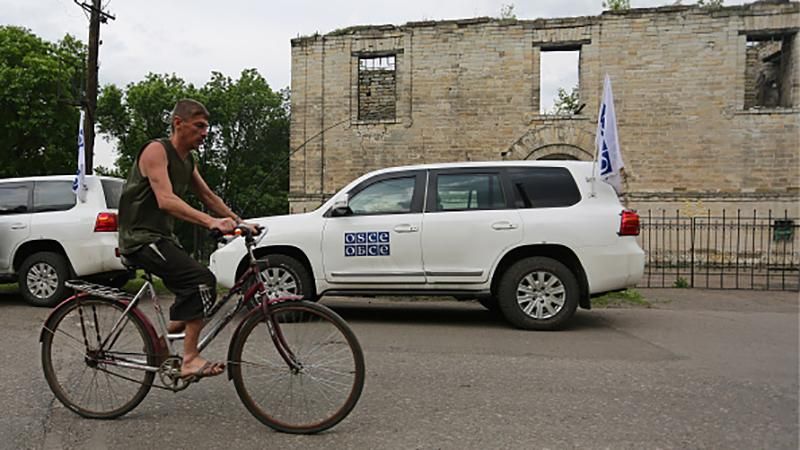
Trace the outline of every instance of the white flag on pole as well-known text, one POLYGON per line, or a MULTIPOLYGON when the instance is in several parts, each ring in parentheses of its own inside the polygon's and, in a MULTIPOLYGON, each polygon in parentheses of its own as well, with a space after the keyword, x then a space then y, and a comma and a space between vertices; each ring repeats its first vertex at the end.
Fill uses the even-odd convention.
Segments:
POLYGON ((86 171, 85 166, 85 152, 84 129, 84 122, 85 114, 83 110, 81 110, 78 132, 78 167, 77 172, 72 184, 72 190, 82 202, 86 202, 86 193, 88 189, 85 183, 85 175, 86 171))
POLYGON ((604 81, 603 94, 598 120, 596 140, 597 153, 596 157, 599 162, 599 175, 600 179, 612 185, 618 194, 622 191, 622 182, 621 171, 624 167, 624 163, 622 159, 617 132, 617 124, 614 106, 610 77, 606 73, 604 81))

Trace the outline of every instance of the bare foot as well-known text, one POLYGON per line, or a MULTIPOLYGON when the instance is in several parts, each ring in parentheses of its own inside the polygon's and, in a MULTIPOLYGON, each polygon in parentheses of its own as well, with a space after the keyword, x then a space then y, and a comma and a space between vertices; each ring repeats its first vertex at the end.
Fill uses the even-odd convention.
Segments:
POLYGON ((173 334, 183 332, 185 328, 185 322, 183 321, 178 321, 170 320, 168 324, 167 329, 168 333, 173 334))
POLYGON ((197 356, 189 360, 184 360, 181 369, 181 377, 184 378, 191 377, 200 378, 219 375, 223 373, 225 369, 225 364, 220 362, 213 363, 197 356))

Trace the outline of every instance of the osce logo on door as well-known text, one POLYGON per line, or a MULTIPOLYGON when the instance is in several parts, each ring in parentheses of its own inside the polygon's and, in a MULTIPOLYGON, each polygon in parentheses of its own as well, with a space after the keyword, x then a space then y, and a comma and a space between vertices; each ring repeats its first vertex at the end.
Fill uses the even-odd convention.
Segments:
POLYGON ((344 253, 345 257, 390 256, 390 235, 388 231, 371 231, 369 232, 346 232, 344 235, 344 253))

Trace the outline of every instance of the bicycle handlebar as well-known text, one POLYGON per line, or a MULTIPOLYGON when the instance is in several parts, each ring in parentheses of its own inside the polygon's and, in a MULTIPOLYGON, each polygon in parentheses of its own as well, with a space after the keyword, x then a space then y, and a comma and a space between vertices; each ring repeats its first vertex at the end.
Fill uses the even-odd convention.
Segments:
POLYGON ((255 225, 256 231, 254 234, 249 226, 240 224, 235 227, 232 233, 224 233, 217 229, 210 230, 209 237, 215 240, 219 243, 224 243, 237 237, 242 236, 245 238, 246 243, 252 243, 254 237, 260 235, 265 229, 265 227, 257 224, 255 225))

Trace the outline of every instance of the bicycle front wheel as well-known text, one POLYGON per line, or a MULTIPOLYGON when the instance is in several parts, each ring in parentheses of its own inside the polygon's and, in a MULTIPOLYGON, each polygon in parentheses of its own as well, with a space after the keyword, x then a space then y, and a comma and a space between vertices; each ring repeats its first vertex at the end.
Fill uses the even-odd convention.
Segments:
POLYGON ((57 399, 69 409, 86 418, 109 419, 119 417, 136 407, 144 398, 152 386, 154 373, 131 367, 131 365, 154 365, 153 343, 147 334, 143 322, 132 312, 123 316, 124 304, 103 298, 82 297, 56 313, 45 326, 42 342, 42 364, 46 380, 57 399), (121 318, 117 332, 109 340, 103 349, 101 345, 111 333, 114 325, 121 318))
POLYGON ((261 313, 254 314, 243 325, 233 342, 230 369, 238 395, 249 411, 260 421, 276 430, 289 433, 317 433, 336 425, 350 413, 359 399, 364 383, 365 369, 363 352, 353 332, 342 318, 325 306, 306 301, 292 301, 271 306, 269 312, 273 320, 269 320, 261 313), (284 355, 291 354, 287 361, 277 348, 285 343, 284 355), (276 335, 274 342, 270 332, 271 326, 276 335))

